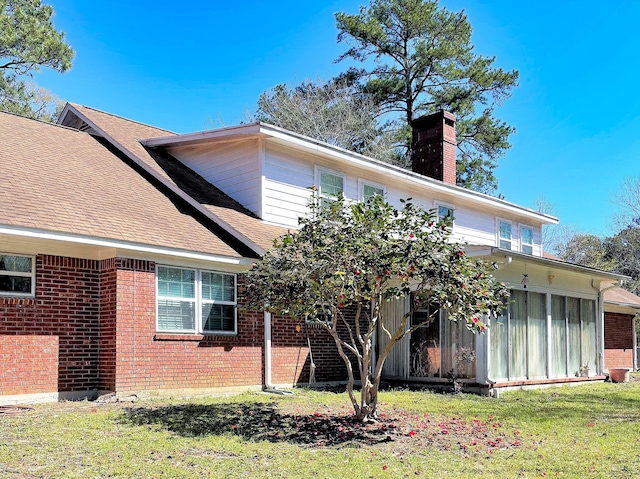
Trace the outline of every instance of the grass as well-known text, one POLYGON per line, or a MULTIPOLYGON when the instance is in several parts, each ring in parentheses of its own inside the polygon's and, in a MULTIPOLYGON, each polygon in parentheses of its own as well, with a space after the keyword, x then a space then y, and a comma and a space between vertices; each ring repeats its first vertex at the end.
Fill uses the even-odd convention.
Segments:
POLYGON ((627 384, 600 383, 578 387, 507 393, 496 399, 467 395, 446 395, 420 391, 388 391, 380 394, 381 421, 364 426, 354 425, 346 394, 296 389, 294 397, 249 393, 233 397, 106 404, 74 402, 35 405, 32 411, 14 415, 0 415, 0 478, 204 478, 209 477, 240 478, 324 478, 339 477, 378 478, 419 477, 423 478, 462 477, 528 478, 547 477, 578 478, 640 478, 640 381, 627 384))

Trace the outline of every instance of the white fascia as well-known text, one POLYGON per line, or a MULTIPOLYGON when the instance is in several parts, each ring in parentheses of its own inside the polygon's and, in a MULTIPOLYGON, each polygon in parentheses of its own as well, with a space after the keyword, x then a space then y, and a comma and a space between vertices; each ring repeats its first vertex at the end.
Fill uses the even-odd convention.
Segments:
POLYGON ((221 263, 223 264, 244 266, 245 265, 250 265, 256 260, 249 258, 224 256, 179 249, 122 241, 86 236, 76 235, 68 233, 56 232, 26 228, 20 228, 8 226, 0 226, 0 235, 3 234, 28 238, 56 241, 102 247, 106 247, 134 252, 175 257, 187 259, 221 263))

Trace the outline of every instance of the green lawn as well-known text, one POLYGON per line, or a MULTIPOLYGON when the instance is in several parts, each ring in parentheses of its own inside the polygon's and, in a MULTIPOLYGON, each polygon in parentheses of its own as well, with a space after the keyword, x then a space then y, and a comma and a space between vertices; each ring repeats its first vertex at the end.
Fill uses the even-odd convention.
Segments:
POLYGON ((507 393, 496 399, 467 395, 446 395, 426 392, 392 391, 381 393, 381 422, 361 427, 353 424, 345 393, 296 390, 292 397, 253 393, 221 398, 106 404, 75 402, 35 405, 33 411, 15 415, 0 414, 0 478, 133 478, 273 477, 304 478, 490 477, 505 478, 561 477, 566 478, 640 478, 640 382, 628 384, 600 383, 586 386, 507 393))

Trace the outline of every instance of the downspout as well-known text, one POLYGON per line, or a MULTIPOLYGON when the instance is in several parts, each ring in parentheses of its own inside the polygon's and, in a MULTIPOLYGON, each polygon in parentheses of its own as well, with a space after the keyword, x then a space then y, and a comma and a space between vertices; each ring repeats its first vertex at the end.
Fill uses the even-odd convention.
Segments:
POLYGON ((594 282, 592 278, 591 283, 591 288, 598 290, 598 305, 600 321, 601 341, 599 345, 598 358, 599 362, 599 366, 598 370, 595 374, 604 374, 604 305, 603 293, 611 289, 622 286, 623 280, 615 281, 612 285, 608 286, 601 290, 601 289, 594 286, 594 282))
POLYGON ((264 351, 265 377, 264 379, 265 383, 264 385, 265 389, 272 389, 272 341, 271 318, 271 313, 265 310, 264 315, 264 338, 265 342, 264 351))

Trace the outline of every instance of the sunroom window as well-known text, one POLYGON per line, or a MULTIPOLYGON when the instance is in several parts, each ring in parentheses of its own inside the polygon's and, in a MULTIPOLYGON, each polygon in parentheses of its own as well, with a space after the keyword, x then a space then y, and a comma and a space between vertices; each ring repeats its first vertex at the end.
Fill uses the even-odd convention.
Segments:
POLYGON ((34 257, 29 256, 6 254, 0 253, 0 296, 35 296, 35 265, 34 257))
POLYGON ((157 266, 157 331, 164 332, 195 333, 206 334, 233 334, 237 333, 236 308, 236 277, 232 274, 186 268, 163 266, 157 266))

